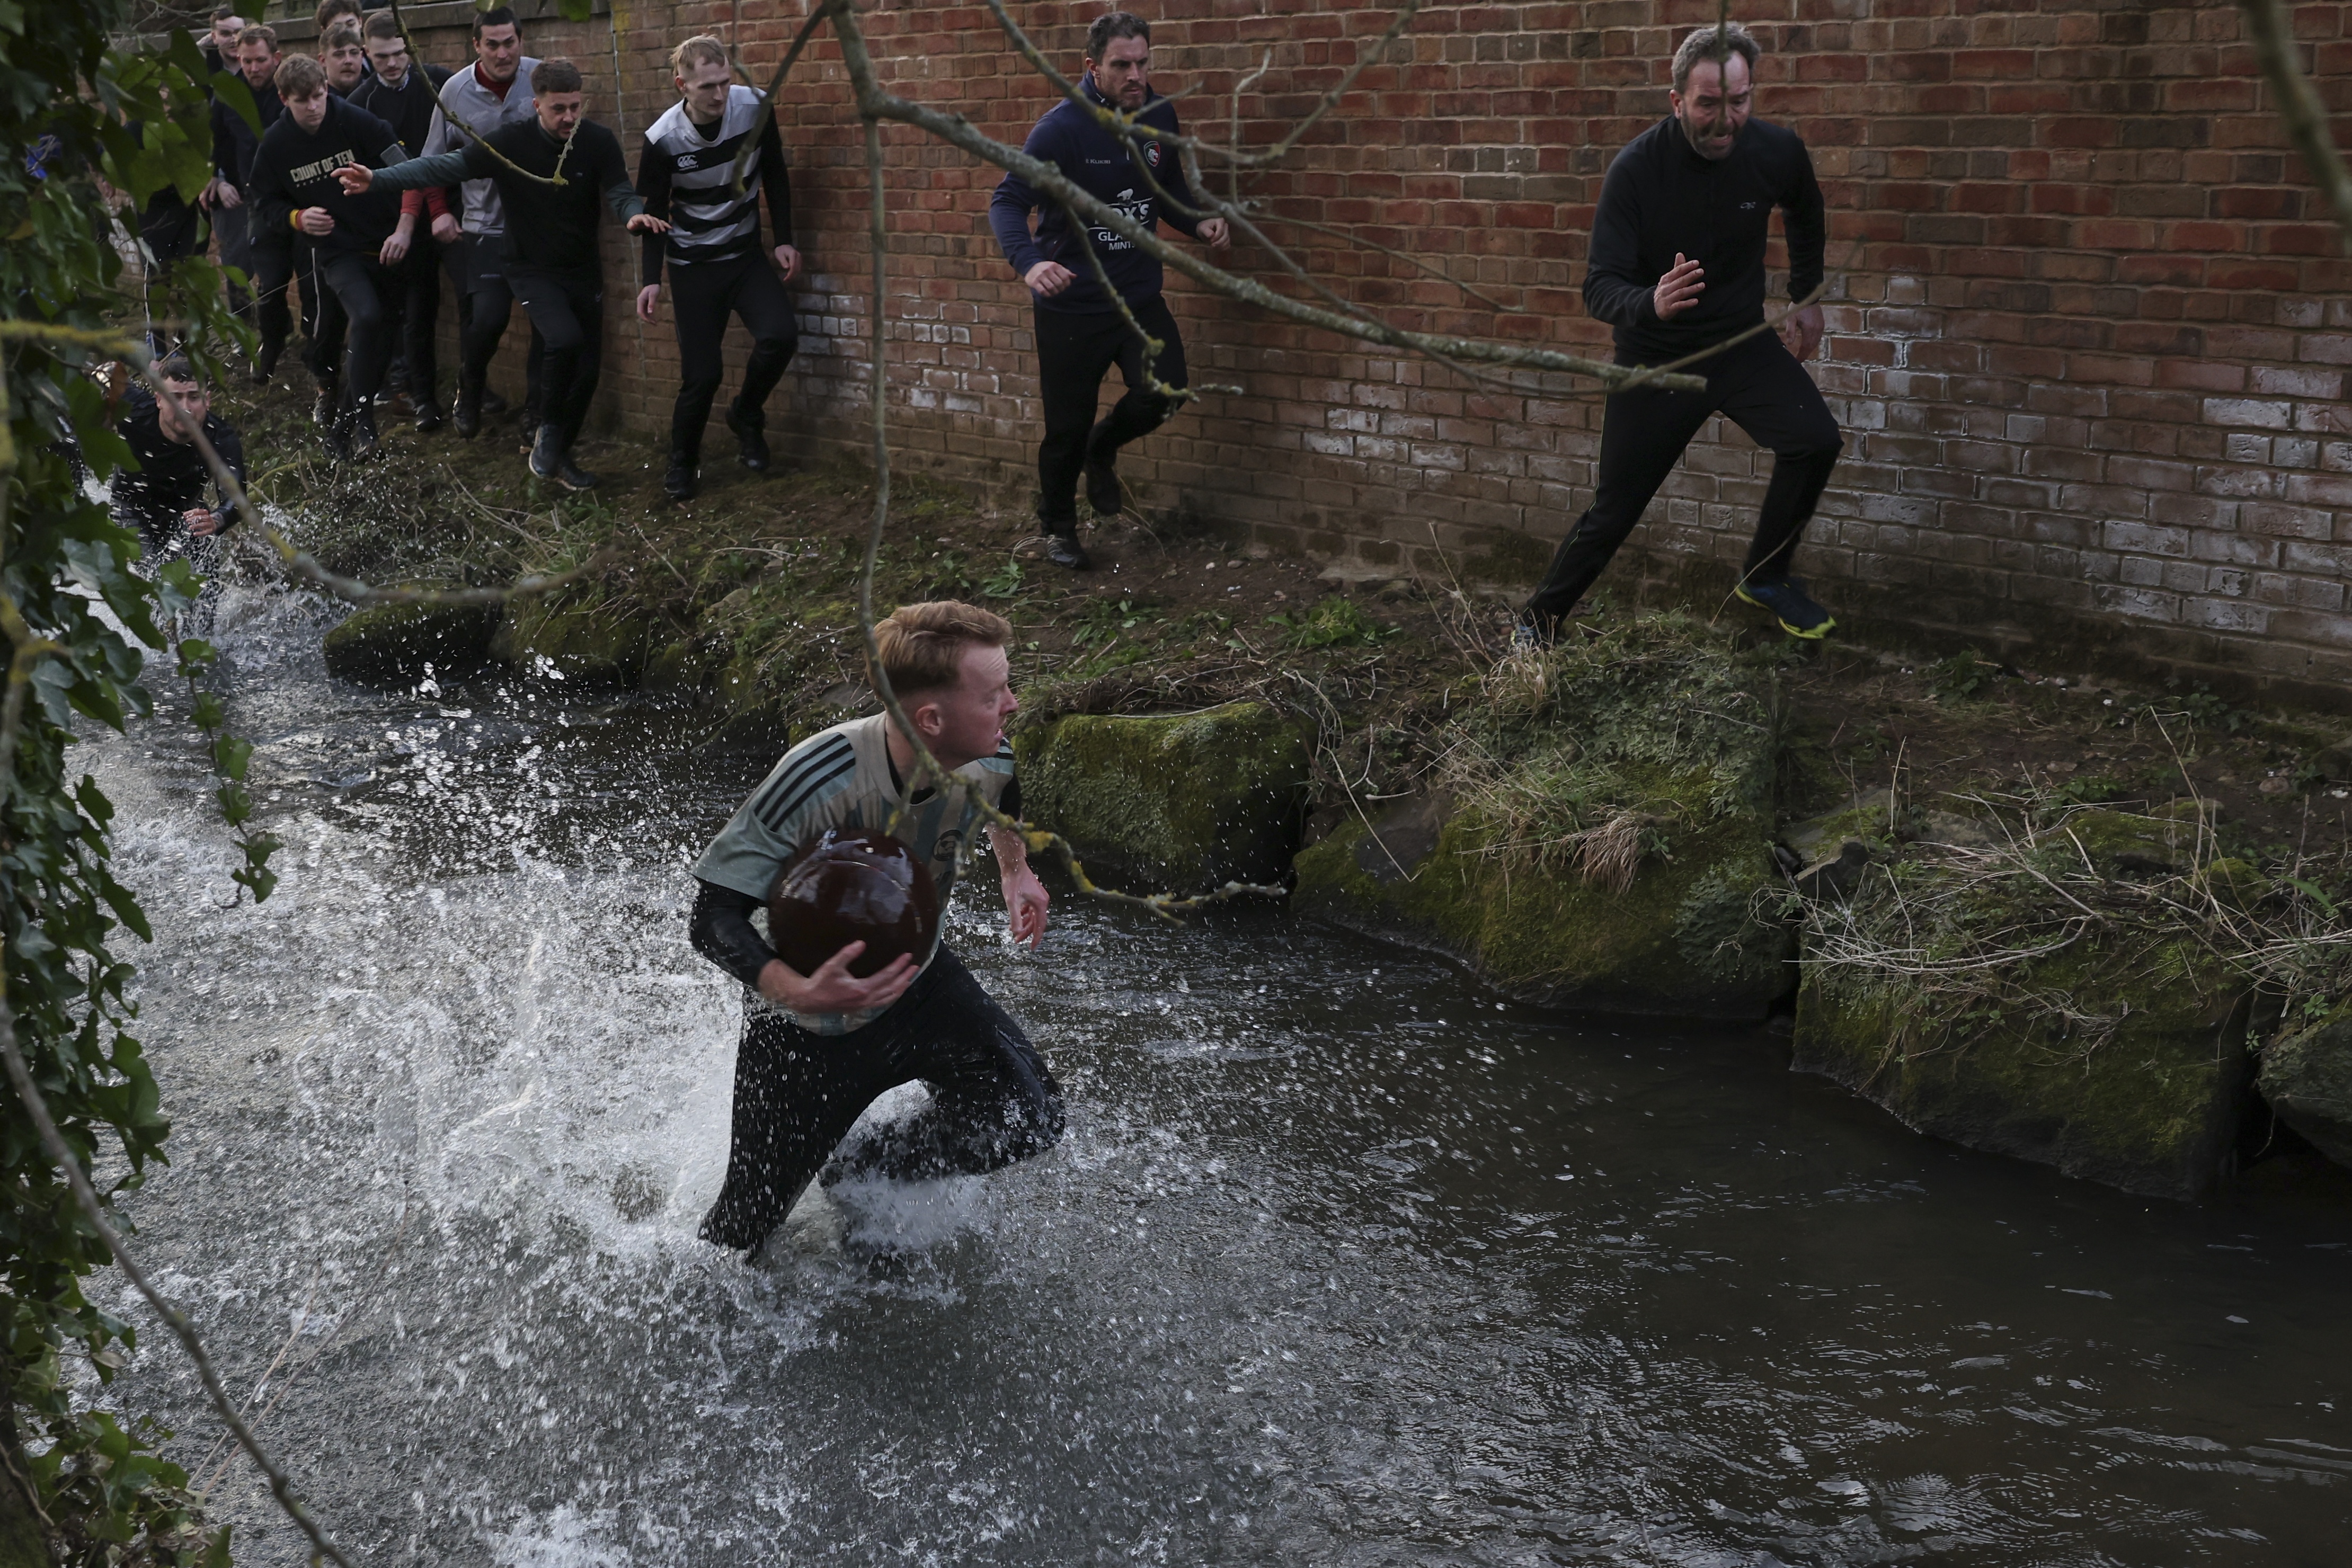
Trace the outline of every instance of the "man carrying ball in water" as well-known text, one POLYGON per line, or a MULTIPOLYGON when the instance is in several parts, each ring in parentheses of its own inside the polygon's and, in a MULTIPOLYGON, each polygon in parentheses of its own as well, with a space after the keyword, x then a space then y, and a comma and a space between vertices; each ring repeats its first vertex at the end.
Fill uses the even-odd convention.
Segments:
MULTIPOLYGON (((931 873, 943 907, 982 799, 1017 815, 1013 762, 1002 727, 1017 706, 1009 685, 1010 624, 991 612, 949 600, 900 607, 875 628, 883 672, 932 755, 953 774, 949 787, 912 789, 916 753, 885 712, 835 727, 792 748, 737 811, 693 868, 699 885, 690 926, 694 946, 747 987, 734 1088, 731 1150, 724 1188, 699 1228, 702 1239, 755 1252, 871 1102, 889 1088, 920 1079, 932 1090, 929 1107, 841 1152, 826 1180, 871 1174, 903 1181, 986 1172, 1052 1147, 1063 1129, 1061 1094, 1046 1065, 1016 1022, 983 991, 952 952, 936 940, 925 960, 904 955, 863 980, 850 972, 866 944, 851 940, 808 975, 793 970, 751 923, 785 865, 828 830, 893 832, 931 873)), ((1018 835, 990 826, 1013 939, 1035 946, 1045 933, 1048 900, 1018 835)))

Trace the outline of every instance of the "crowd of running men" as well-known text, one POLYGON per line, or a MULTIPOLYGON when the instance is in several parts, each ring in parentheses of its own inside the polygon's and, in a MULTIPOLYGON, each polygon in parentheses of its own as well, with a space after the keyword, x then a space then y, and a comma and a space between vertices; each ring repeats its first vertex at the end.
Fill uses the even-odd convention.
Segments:
MULTIPOLYGON (((213 108, 215 177, 195 205, 210 215, 224 262, 249 279, 257 382, 273 378, 294 326, 289 289, 298 293, 317 420, 337 456, 360 461, 374 454, 388 382, 396 375, 418 428, 474 439, 503 407, 486 383, 516 303, 530 320, 521 447, 535 476, 574 491, 597 484, 573 455, 599 381, 604 324, 600 206, 642 238, 638 318, 656 324, 667 289, 682 371, 662 486, 678 502, 694 497, 730 316, 742 320, 753 345, 724 422, 747 469, 769 468, 764 410, 798 343, 790 284, 800 274, 784 150, 772 107, 739 80, 719 39, 689 37, 670 57, 677 101, 644 133, 634 182, 618 136, 585 117, 583 73, 568 59, 530 57, 511 9, 476 14, 470 63, 453 72, 416 61, 391 14, 362 17, 357 0, 321 0, 319 54, 281 54, 274 30, 216 13, 208 47, 248 88, 261 130, 226 100, 213 108), (444 414, 435 346, 444 273, 454 282, 459 350, 453 410, 444 414)), ((1809 302, 1764 333, 1765 251, 1771 214, 1785 217, 1791 295, 1806 295, 1822 276, 1823 204, 1804 143, 1787 129, 1750 119, 1759 46, 1738 25, 1693 30, 1674 54, 1669 113, 1612 162, 1596 210, 1583 292, 1589 313, 1614 328, 1619 362, 1651 366, 1738 339, 1700 364, 1704 392, 1637 389, 1608 399, 1592 504, 1570 530, 1521 619, 1520 642, 1547 644, 1633 528, 1692 438, 1718 412, 1774 453, 1776 462, 1738 593, 1799 637, 1822 637, 1835 624, 1789 570, 1843 440, 1802 361, 1819 347, 1822 318, 1809 302)), ((1084 222, 1009 173, 990 202, 993 236, 1032 300, 1041 409, 1037 515, 1053 561, 1077 571, 1091 565, 1077 538, 1079 484, 1098 517, 1123 509, 1119 451, 1163 423, 1187 391, 1187 361, 1157 256, 1105 224, 1084 222), (1116 365, 1126 392, 1097 419, 1101 382, 1116 365)), ((1076 99, 1057 101, 1034 125, 1024 150, 1147 234, 1163 223, 1215 251, 1230 243, 1225 222, 1204 211, 1169 141, 1181 129, 1173 103, 1151 89, 1150 24, 1114 11, 1090 25, 1076 99)), ((200 243, 202 226, 161 200, 140 216, 160 256, 200 243)))

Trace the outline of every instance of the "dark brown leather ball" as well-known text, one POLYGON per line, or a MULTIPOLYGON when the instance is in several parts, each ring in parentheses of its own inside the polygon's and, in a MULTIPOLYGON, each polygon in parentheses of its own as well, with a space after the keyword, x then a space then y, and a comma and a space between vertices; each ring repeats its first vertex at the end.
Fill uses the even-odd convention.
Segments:
POLYGON ((904 952, 921 961, 929 956, 940 917, 939 894, 932 875, 900 841, 882 832, 828 829, 782 869, 769 900, 771 945, 788 967, 806 977, 850 942, 863 940, 867 946, 849 966, 851 975, 869 978, 904 952))

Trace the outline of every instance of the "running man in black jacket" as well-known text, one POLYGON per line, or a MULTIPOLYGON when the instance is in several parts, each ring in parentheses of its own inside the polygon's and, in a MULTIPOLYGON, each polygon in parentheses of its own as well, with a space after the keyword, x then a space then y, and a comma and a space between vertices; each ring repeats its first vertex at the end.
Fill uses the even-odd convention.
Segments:
MULTIPOLYGON (((1759 47, 1741 26, 1701 27, 1685 37, 1674 57, 1672 115, 1638 137, 1609 168, 1595 218, 1583 297, 1591 315, 1613 326, 1619 365, 1658 365, 1728 340, 1763 321, 1766 244, 1772 208, 1784 213, 1791 298, 1802 298, 1821 283, 1825 236, 1823 203, 1805 146, 1792 131, 1749 117, 1759 47)), ((1522 616, 1521 641, 1547 644, 1635 526, 1691 439, 1719 412, 1777 457, 1737 594, 1771 612, 1792 636, 1822 638, 1835 623, 1789 573, 1790 557, 1833 468, 1843 440, 1822 395, 1800 362, 1816 351, 1823 329, 1821 309, 1811 305, 1789 317, 1778 336, 1763 331, 1689 368, 1707 381, 1705 392, 1637 388, 1607 399, 1594 500, 1565 538, 1522 616)))
MULTIPOLYGON (((1174 402, 1151 384, 1181 390, 1188 382, 1181 336, 1162 297, 1162 263, 1107 227, 1074 227, 1068 213, 1009 172, 995 189, 991 204, 992 228, 1008 261, 1033 294, 1045 436, 1039 450, 1039 517, 1055 563, 1081 571, 1092 564, 1076 539, 1076 488, 1082 473, 1097 518, 1118 512, 1125 496, 1114 466, 1120 447, 1153 431, 1173 413, 1174 402), (1098 284, 1087 246, 1130 312, 1162 349, 1150 368, 1139 340, 1098 284), (1095 416, 1101 382, 1116 363, 1129 391, 1098 423, 1095 416), (1028 216, 1044 207, 1033 237, 1028 216)), ((1056 166, 1067 178, 1151 233, 1160 219, 1216 250, 1230 242, 1224 219, 1191 216, 1178 207, 1198 209, 1174 148, 1158 141, 1143 140, 1139 158, 1087 109, 1065 98, 1041 119, 1024 143, 1024 152, 1056 166)), ((1091 24, 1080 90, 1091 107, 1116 110, 1160 131, 1179 131, 1174 105, 1150 89, 1150 26, 1135 15, 1115 10, 1091 24)))
MULTIPOLYGON (((601 264, 597 238, 599 203, 608 205, 632 233, 665 234, 670 224, 649 215, 629 180, 619 141, 608 128, 583 119, 584 78, 569 59, 551 58, 540 62, 530 76, 536 117, 505 125, 463 151, 415 159, 381 171, 355 164, 336 171, 347 191, 406 190, 485 178, 494 183, 505 213, 506 281, 527 311, 545 343, 542 419, 529 462, 533 475, 575 491, 593 487, 598 478, 574 465, 571 454, 597 386, 603 330, 601 264), (565 183, 550 183, 560 167, 565 183)), ((478 386, 488 369, 487 353, 476 364, 471 348, 462 374, 467 385, 478 386)))

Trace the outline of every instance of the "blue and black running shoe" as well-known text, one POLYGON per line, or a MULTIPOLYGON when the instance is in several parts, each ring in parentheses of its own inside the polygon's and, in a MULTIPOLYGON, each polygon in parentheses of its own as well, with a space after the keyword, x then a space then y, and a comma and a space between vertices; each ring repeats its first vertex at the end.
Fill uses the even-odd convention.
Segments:
POLYGON ((1833 616, 1807 595, 1801 583, 1791 576, 1781 576, 1744 580, 1735 590, 1740 601, 1770 611, 1785 632, 1801 639, 1818 640, 1826 636, 1836 625, 1833 616))

